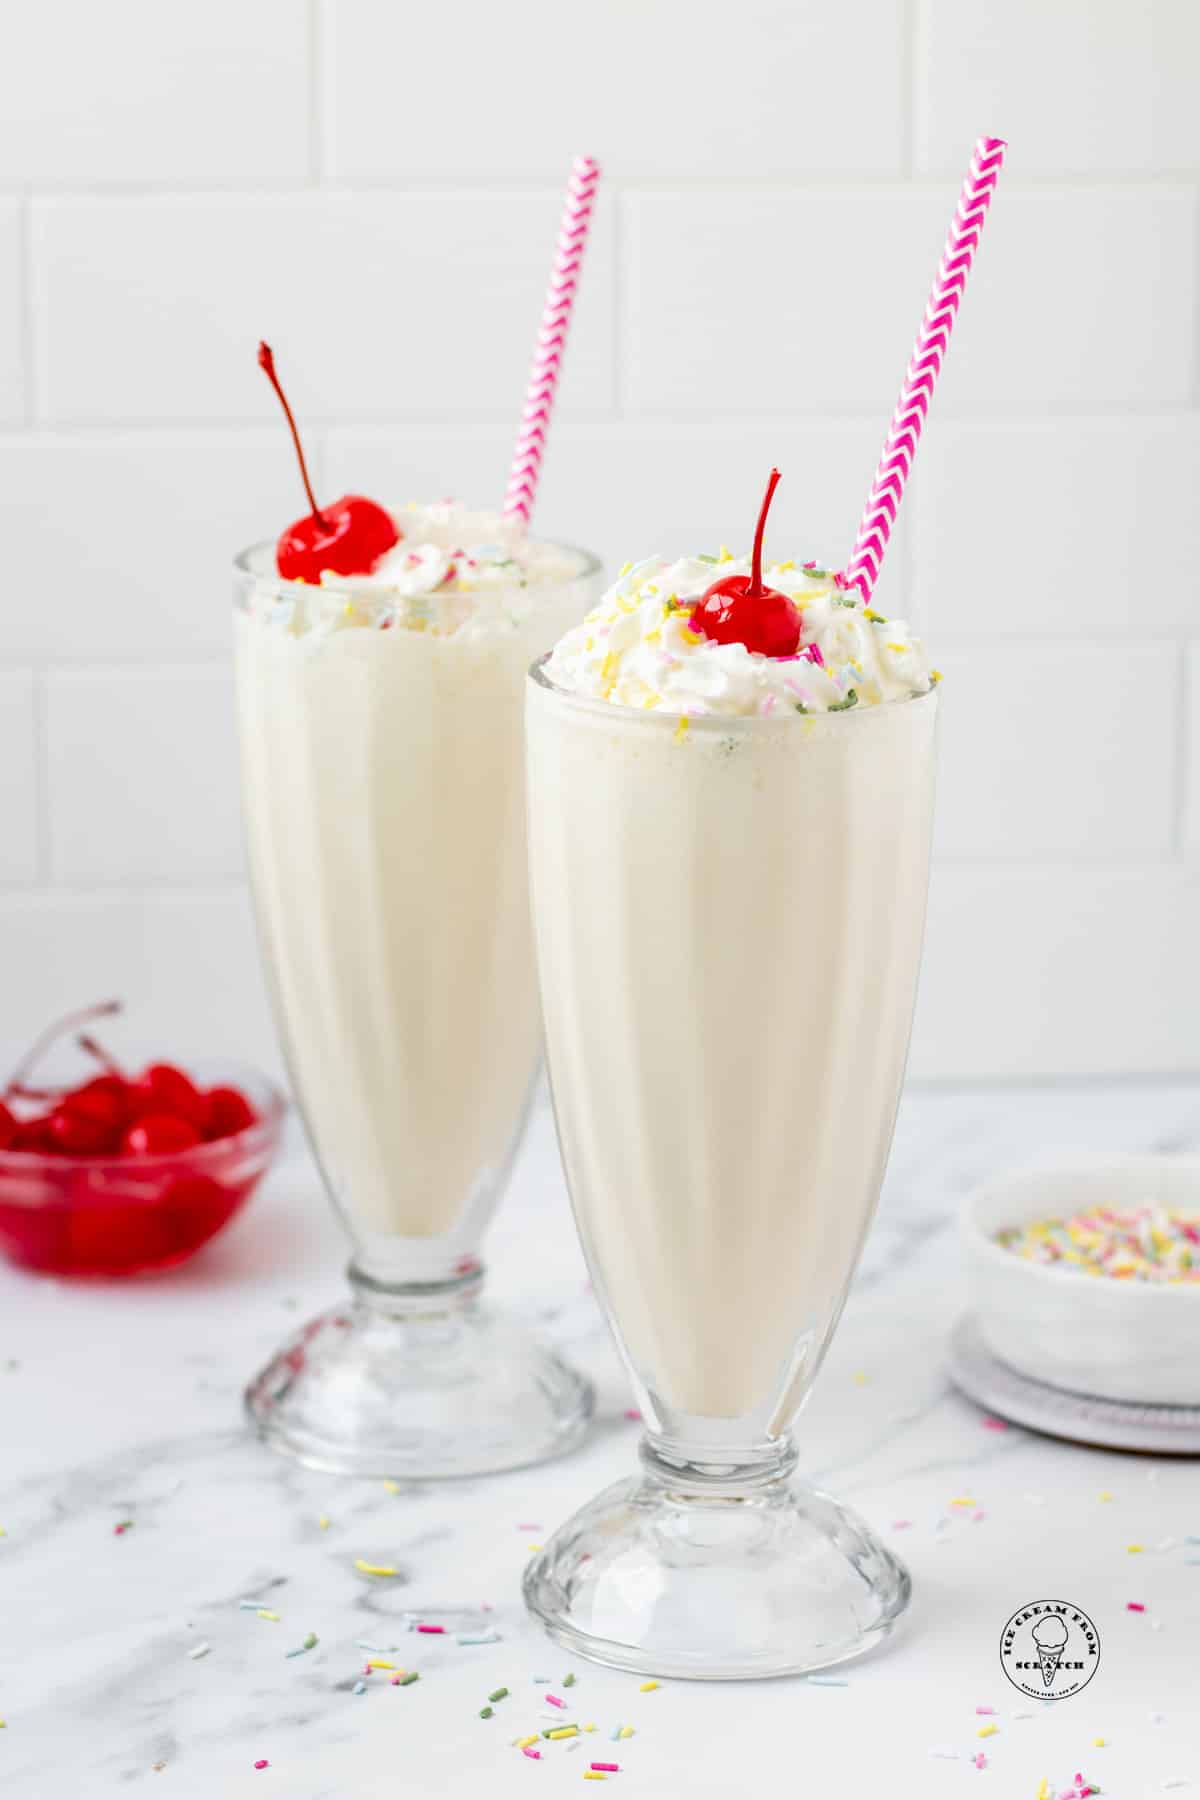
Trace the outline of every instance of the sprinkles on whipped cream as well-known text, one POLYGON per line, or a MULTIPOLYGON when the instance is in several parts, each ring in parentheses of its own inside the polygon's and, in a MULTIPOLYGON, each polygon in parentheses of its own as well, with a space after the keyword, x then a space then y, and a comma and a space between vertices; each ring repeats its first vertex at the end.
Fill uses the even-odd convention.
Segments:
POLYGON ((1200 1283, 1200 1216, 1147 1206, 1133 1209, 1097 1208, 1066 1218, 1048 1218, 997 1232, 995 1242, 1024 1259, 1088 1275, 1162 1284, 1200 1283))
POLYGON ((691 614, 719 571, 721 578, 750 573, 750 557, 735 558, 724 547, 718 556, 699 555, 675 560, 655 556, 626 567, 595 609, 561 640, 546 664, 547 677, 563 689, 627 706, 694 716, 844 711, 917 697, 935 684, 919 643, 902 620, 891 619, 863 603, 857 589, 844 589, 834 574, 812 563, 782 562, 763 569, 764 581, 791 601, 801 615, 801 642, 794 656, 768 656, 749 649, 743 642, 721 642, 690 627, 691 614))

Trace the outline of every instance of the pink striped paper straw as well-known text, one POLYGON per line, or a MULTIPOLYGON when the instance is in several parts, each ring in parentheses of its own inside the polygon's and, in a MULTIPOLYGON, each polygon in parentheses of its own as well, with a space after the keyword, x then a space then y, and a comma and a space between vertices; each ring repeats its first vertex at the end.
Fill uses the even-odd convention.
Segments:
POLYGON ((946 349, 1007 146, 1003 140, 983 136, 976 144, 932 290, 858 530, 853 553, 840 577, 844 586, 858 586, 866 603, 871 598, 946 349))
POLYGON ((544 448, 600 172, 597 162, 585 156, 575 159, 569 180, 551 277, 544 307, 519 432, 516 440, 503 509, 504 518, 527 525, 533 509, 544 448))

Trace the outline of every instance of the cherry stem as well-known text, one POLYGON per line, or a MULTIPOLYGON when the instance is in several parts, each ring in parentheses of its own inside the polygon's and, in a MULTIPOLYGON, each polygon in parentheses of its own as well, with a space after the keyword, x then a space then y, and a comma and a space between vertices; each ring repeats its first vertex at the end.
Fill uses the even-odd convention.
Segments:
POLYGON ((750 597, 759 597, 766 591, 762 579, 762 549, 766 521, 775 491, 782 477, 778 469, 772 468, 758 518, 753 547, 751 584, 747 592, 750 597))
POLYGON ((98 1061, 104 1069, 106 1073, 123 1081, 127 1080, 125 1072, 112 1056, 91 1034, 83 1033, 78 1036, 76 1040, 78 1047, 98 1061))
POLYGON ((311 483, 299 433, 292 411, 277 374, 272 349, 264 342, 260 341, 257 354, 258 364, 267 376, 282 406, 292 437, 306 494, 310 505, 312 515, 324 529, 328 529, 328 524, 319 509, 311 483))
POLYGON ((105 1017, 110 1017, 122 1011, 122 1001, 111 1000, 72 1012, 45 1029, 36 1039, 14 1070, 4 1091, 6 1095, 33 1096, 25 1093, 29 1077, 37 1063, 54 1042, 68 1031, 105 1017))

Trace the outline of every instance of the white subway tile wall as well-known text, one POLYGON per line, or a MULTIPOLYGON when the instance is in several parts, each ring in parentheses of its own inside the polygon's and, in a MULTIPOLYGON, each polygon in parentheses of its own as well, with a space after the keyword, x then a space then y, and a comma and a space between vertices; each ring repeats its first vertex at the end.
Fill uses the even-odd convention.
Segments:
POLYGON ((1200 9, 1185 0, 912 0, 812 6, 745 0, 733 16, 710 0, 600 0, 582 33, 552 0, 411 14, 378 0, 212 0, 205 7, 56 0, 24 15, 21 52, 0 65, 0 494, 7 576, 0 612, 0 763, 6 779, 0 851, 0 1047, 13 1047, 58 1009, 123 992, 143 1043, 276 1061, 241 868, 229 648, 230 555, 301 510, 289 444, 253 354, 260 335, 274 342, 323 488, 495 502, 501 494, 570 155, 591 150, 606 171, 539 502, 537 528, 619 560, 657 547, 746 542, 768 464, 784 468, 773 541, 833 560, 847 551, 973 138, 987 130, 1012 146, 878 595, 919 622, 945 671, 942 794, 914 1073, 943 1078, 1200 1070, 1200 385, 1200 108, 1200 9))

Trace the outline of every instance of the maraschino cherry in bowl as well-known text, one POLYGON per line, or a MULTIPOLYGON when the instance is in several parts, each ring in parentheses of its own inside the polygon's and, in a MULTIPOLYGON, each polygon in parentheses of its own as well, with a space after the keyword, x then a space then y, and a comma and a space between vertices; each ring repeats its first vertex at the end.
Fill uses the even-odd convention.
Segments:
POLYGON ((165 1060, 125 1071, 87 1034, 77 1040, 93 1060, 93 1069, 72 1086, 48 1086, 33 1082, 33 1062, 63 1030, 119 1010, 112 1003, 72 1017, 43 1036, 0 1095, 0 1251, 18 1265, 62 1276, 122 1276, 165 1269, 186 1260, 220 1231, 246 1203, 276 1155, 286 1109, 283 1097, 263 1075, 228 1064, 197 1064, 187 1071, 165 1060))

